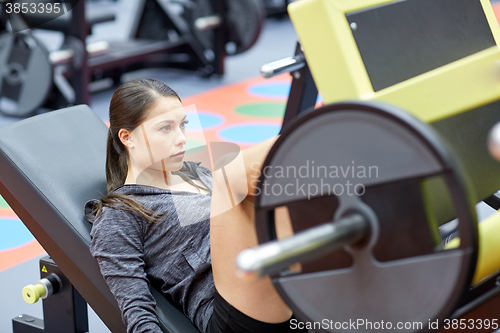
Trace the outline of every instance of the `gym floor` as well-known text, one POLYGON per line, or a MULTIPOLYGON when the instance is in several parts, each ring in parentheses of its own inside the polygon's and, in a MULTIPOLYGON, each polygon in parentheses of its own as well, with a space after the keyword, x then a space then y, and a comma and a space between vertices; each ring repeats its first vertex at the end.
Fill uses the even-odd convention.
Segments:
MULTIPOLYGON (((179 93, 185 105, 195 105, 204 130, 204 138, 191 138, 188 144, 198 145, 202 141, 227 141, 236 143, 244 148, 277 134, 280 128, 291 80, 290 75, 284 74, 269 80, 259 78, 259 70, 262 64, 292 55, 298 38, 289 19, 284 19, 268 19, 256 45, 243 54, 227 58, 225 65, 226 73, 223 77, 204 79, 191 72, 165 68, 143 70, 123 75, 122 82, 135 78, 154 78, 164 81, 179 93)), ((39 278, 38 259, 46 254, 0 196, 0 277, 2 298, 0 302, 0 332, 12 332, 11 319, 21 314, 28 314, 39 318, 43 318, 41 302, 29 306, 22 300, 21 291, 24 286, 36 282, 39 278)), ((115 9, 117 19, 113 22, 101 24, 93 28, 93 35, 89 37, 89 42, 114 39, 126 40, 137 1, 133 0, 102 0, 87 2, 89 6, 115 9)), ((92 84, 92 93, 91 108, 103 121, 107 121, 109 102, 116 87, 102 88, 103 84, 92 84)), ((36 35, 42 39, 50 51, 59 48, 62 42, 62 36, 57 33, 37 31, 36 35)), ((94 333, 110 332, 89 307, 89 332, 94 333)), ((0 126, 5 126, 21 119, 0 116, 0 126)), ((479 211, 481 219, 491 212, 481 206, 479 211)), ((496 6, 497 16, 500 11, 500 6, 496 6)))

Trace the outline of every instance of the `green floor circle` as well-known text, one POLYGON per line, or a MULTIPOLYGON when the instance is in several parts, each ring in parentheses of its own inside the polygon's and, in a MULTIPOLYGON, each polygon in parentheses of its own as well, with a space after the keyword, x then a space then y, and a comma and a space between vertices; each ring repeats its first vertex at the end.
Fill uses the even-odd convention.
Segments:
POLYGON ((0 208, 9 208, 9 206, 5 200, 4 201, 3 197, 0 196, 0 208))
POLYGON ((285 113, 286 105, 285 103, 254 103, 252 104, 248 104, 240 106, 235 109, 235 112, 241 114, 249 116, 260 117, 279 117, 283 118, 285 113))

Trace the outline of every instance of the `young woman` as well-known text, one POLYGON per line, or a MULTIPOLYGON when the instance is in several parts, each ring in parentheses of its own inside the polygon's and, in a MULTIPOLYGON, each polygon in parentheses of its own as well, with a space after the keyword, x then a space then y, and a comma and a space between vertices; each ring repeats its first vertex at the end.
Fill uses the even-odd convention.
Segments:
MULTIPOLYGON (((243 250, 258 245, 254 224, 253 199, 256 173, 276 138, 265 141, 241 152, 236 160, 241 163, 230 163, 213 173, 198 162, 184 161, 186 145, 186 117, 180 99, 175 92, 162 82, 150 79, 138 79, 122 84, 113 95, 110 106, 110 127, 107 145, 106 174, 109 194, 100 200, 89 201, 86 205, 86 218, 93 223, 91 253, 98 260, 101 271, 120 307, 128 332, 161 332, 154 312, 155 302, 149 290, 149 284, 157 285, 164 294, 178 304, 187 316, 201 332, 275 333, 292 331, 290 325, 292 313, 275 290, 269 278, 253 282, 244 281, 237 276, 235 263, 237 255, 243 250)), ((278 236, 283 237, 292 232, 286 210, 277 214, 278 236)))

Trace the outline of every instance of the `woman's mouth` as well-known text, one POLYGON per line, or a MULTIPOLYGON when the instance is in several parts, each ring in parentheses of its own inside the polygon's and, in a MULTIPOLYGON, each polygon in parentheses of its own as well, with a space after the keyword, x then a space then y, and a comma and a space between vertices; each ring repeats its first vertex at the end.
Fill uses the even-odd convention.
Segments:
POLYGON ((183 158, 184 156, 185 151, 182 151, 174 155, 171 155, 171 158, 183 158))

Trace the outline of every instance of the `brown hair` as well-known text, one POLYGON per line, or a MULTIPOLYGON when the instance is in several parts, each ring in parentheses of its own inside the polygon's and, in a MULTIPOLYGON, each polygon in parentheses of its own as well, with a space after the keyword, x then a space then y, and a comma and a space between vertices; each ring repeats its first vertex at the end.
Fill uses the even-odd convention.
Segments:
POLYGON ((94 210, 96 217, 100 215, 104 206, 119 208, 138 213, 149 221, 157 221, 161 216, 147 209, 127 195, 112 193, 115 189, 124 184, 127 176, 128 168, 128 153, 118 136, 119 129, 125 129, 132 131, 136 128, 147 118, 149 108, 153 106, 159 97, 174 97, 180 100, 180 98, 174 90, 164 83, 155 79, 135 79, 122 84, 115 92, 112 97, 109 110, 110 124, 107 141, 106 174, 108 196, 102 198, 94 210))

